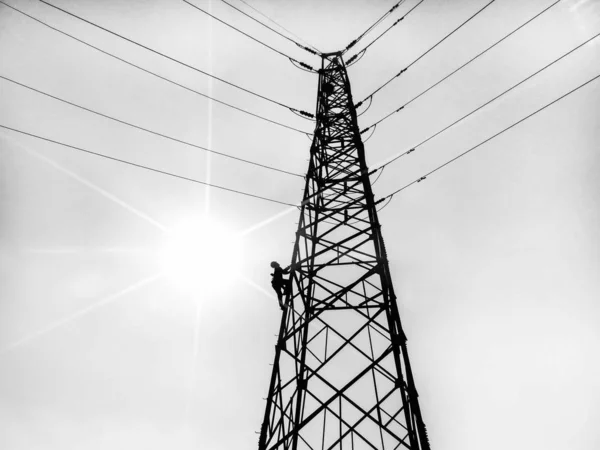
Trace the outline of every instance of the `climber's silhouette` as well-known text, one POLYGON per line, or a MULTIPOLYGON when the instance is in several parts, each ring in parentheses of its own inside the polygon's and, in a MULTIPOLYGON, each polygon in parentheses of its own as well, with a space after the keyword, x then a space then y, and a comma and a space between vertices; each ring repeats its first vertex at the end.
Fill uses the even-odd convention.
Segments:
POLYGON ((285 308, 284 307, 283 300, 283 296, 291 280, 283 278, 283 274, 289 273, 290 268, 288 267, 284 269, 280 266, 278 262, 272 261, 270 265, 274 270, 272 274, 272 279, 271 283, 273 288, 277 294, 278 299, 281 309, 285 308))

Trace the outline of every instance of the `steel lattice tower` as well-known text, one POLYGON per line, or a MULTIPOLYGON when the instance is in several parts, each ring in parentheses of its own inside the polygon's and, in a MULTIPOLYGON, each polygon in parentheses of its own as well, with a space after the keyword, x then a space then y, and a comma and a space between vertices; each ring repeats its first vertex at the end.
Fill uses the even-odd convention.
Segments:
POLYGON ((339 53, 323 55, 319 77, 316 122, 304 195, 293 253, 290 276, 292 285, 286 297, 264 418, 259 439, 259 450, 394 449, 430 450, 425 426, 422 419, 406 346, 406 338, 401 325, 360 133, 345 65, 339 53))

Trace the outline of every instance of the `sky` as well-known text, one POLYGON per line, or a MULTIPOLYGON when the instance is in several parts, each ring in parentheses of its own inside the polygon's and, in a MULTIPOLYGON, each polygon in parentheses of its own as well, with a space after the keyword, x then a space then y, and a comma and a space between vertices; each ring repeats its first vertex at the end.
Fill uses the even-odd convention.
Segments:
MULTIPOLYGON (((8 450, 132 449, 256 449, 281 313, 270 289, 269 261, 290 261, 298 213, 294 208, 177 179, 0 129, 0 422, 0 448, 8 450)), ((379 214, 423 415, 433 449, 456 450, 552 449, 595 450, 600 449, 600 181, 600 83, 599 79, 395 196, 379 214)), ((0 75, 102 113, 178 139, 299 174, 306 172, 310 140, 306 135, 234 110, 150 75, 66 37, 0 4, 0 75)), ((179 60, 297 109, 315 112, 317 75, 294 68, 290 61, 177 0, 133 1, 54 0, 54 4, 179 60)), ((409 149, 600 31, 600 0, 563 0, 529 25, 378 126, 365 145, 369 167, 409 149)), ((301 200, 304 179, 215 155, 125 126, 0 79, 0 124, 138 164, 292 204, 301 200)), ((393 192, 600 73, 600 37, 388 167, 374 185, 376 199, 393 192)), ((363 128, 391 112, 552 3, 548 0, 498 0, 377 94, 358 122, 363 128)), ((354 100, 362 100, 488 2, 480 0, 427 0, 369 49, 362 59, 348 69, 354 100)), ((5 0, 10 5, 110 53, 219 100, 310 133, 312 123, 288 111, 124 41, 35 0, 5 0)), ((324 52, 342 49, 396 2, 391 0, 305 1, 246 0, 250 4, 324 52)), ((219 1, 193 0, 199 6, 296 59, 316 67, 320 60, 246 18, 219 1)), ((383 26, 418 2, 407 0, 383 26)), ((250 14, 257 14, 240 1, 230 1, 250 14)))

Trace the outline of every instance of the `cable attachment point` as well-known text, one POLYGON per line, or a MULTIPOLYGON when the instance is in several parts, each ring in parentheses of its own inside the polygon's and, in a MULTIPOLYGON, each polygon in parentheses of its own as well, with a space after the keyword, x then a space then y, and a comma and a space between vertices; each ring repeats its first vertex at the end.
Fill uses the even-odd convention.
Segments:
POLYGON ((401 75, 405 72, 406 72, 407 68, 405 68, 401 70, 395 77, 399 77, 401 75))
POLYGON ((297 67, 310 72, 315 73, 320 73, 316 70, 311 66, 305 63, 292 58, 289 58, 290 62, 297 67))
MULTIPOLYGON (((354 104, 354 108, 358 109, 359 108, 368 100, 373 100, 373 96, 371 95, 366 98, 362 100, 355 105, 354 104)), ((370 104, 369 106, 371 106, 370 104)))
POLYGON ((296 43, 297 46, 306 51, 312 54, 317 55, 317 52, 314 50, 308 47, 302 45, 298 43, 296 43))
POLYGON ((351 48, 357 43, 357 39, 353 40, 350 44, 349 43, 345 50, 347 51, 351 48))
POLYGON ((359 60, 366 54, 367 48, 364 49, 360 51, 349 59, 345 64, 349 67, 355 63, 359 60))
POLYGON ((404 15, 403 17, 402 17, 397 20, 396 20, 392 26, 392 27, 395 26, 402 21, 405 17, 404 15))
POLYGON ((418 183, 426 179, 426 178, 427 177, 423 176, 417 180, 418 183))
POLYGON ((363 111, 359 114, 357 114, 357 117, 360 116, 370 109, 370 108, 372 104, 373 98, 371 95, 360 102, 356 105, 355 104, 355 108, 358 112, 358 108, 364 104, 365 102, 369 101, 369 103, 363 111))
POLYGON ((362 131, 361 134, 365 131, 369 130, 370 129, 372 130, 371 134, 367 137, 363 139, 363 144, 367 142, 374 134, 375 133, 377 124, 373 124, 362 131))
POLYGON ((291 107, 288 107, 289 110, 295 114, 309 120, 314 120, 314 115, 305 111, 296 109, 291 107))
POLYGON ((346 60, 346 64, 349 65, 357 59, 358 55, 359 54, 355 54, 355 55, 351 57, 347 62, 346 60))

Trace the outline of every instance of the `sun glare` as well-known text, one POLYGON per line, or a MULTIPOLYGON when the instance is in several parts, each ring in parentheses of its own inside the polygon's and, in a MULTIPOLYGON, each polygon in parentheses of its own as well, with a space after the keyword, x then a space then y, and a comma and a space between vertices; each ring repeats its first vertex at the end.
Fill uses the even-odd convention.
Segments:
POLYGON ((166 275, 178 289, 188 293, 202 294, 211 293, 227 289, 235 278, 240 267, 243 254, 242 242, 239 236, 228 228, 225 224, 217 222, 211 219, 204 218, 183 223, 175 227, 168 232, 165 248, 161 256, 164 269, 166 275))

